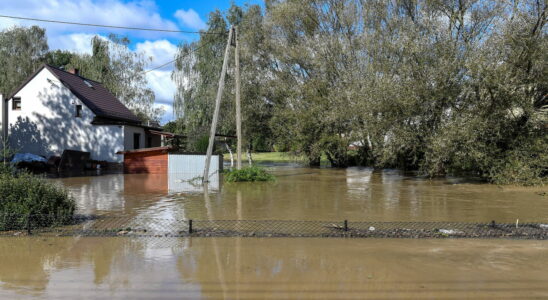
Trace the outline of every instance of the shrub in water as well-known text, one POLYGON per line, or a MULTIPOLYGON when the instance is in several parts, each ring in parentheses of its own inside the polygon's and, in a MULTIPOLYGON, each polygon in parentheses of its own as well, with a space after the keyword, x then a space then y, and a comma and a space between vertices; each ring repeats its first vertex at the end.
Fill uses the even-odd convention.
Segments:
POLYGON ((66 190, 52 183, 48 182, 44 179, 27 173, 14 174, 3 170, 0 174, 0 230, 20 229, 25 227, 27 216, 31 215, 34 226, 48 226, 62 224, 70 220, 75 211, 76 205, 74 199, 70 196, 66 190))
POLYGON ((229 170, 225 173, 225 180, 228 182, 234 182, 257 181, 271 181, 275 179, 273 175, 268 173, 262 168, 255 166, 248 166, 250 167, 245 167, 239 170, 235 169, 229 170))

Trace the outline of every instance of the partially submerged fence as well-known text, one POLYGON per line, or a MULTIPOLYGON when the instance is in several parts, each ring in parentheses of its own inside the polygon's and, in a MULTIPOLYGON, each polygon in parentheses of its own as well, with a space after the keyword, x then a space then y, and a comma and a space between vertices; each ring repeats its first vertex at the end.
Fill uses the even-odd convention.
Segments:
POLYGON ((30 235, 53 236, 117 236, 140 237, 341 237, 364 238, 497 238, 536 239, 543 240, 548 239, 548 223, 498 223, 494 221, 486 223, 432 222, 403 222, 333 221, 258 220, 183 220, 136 217, 82 216, 58 217, 39 215, 5 215, 0 217, 0 236, 15 236, 30 235))

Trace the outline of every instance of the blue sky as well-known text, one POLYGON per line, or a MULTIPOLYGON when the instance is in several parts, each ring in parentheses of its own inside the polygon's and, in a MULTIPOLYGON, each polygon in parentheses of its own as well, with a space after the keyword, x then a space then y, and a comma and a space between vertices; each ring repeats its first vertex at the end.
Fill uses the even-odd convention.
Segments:
MULTIPOLYGON (((206 28, 206 22, 209 13, 217 9, 224 11, 231 6, 232 1, 198 0, 179 0, 175 1, 165 0, 11 0, 1 0, 0 14, 36 18, 95 24, 105 24, 119 26, 155 28, 195 31, 206 28)), ((16 25, 26 26, 37 25, 46 28, 50 49, 60 49, 83 53, 90 53, 90 40, 95 35, 107 36, 110 32, 128 37, 132 41, 131 49, 142 53, 151 58, 150 67, 158 66, 172 59, 179 43, 195 40, 198 36, 194 34, 167 33, 98 28, 15 20, 0 18, 0 30, 16 25)), ((155 92, 157 105, 162 106, 166 112, 162 120, 163 124, 173 118, 172 109, 173 95, 175 91, 175 86, 169 77, 173 66, 169 65, 161 69, 147 73, 147 80, 149 85, 155 92)), ((262 4, 263 0, 234 0, 237 5, 250 4, 262 4)))

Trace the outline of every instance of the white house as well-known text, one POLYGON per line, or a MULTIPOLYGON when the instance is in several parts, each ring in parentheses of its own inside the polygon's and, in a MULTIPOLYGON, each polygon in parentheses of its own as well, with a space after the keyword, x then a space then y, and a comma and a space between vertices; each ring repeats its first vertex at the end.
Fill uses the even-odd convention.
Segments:
POLYGON ((113 162, 123 162, 123 156, 115 154, 118 152, 142 148, 161 146, 161 135, 159 128, 143 125, 139 119, 100 83, 80 76, 77 70, 66 71, 44 64, 10 95, 3 99, 3 125, 6 129, 10 147, 16 151, 35 154, 47 157, 54 155, 61 155, 64 150, 75 150, 89 152, 92 159, 113 162))

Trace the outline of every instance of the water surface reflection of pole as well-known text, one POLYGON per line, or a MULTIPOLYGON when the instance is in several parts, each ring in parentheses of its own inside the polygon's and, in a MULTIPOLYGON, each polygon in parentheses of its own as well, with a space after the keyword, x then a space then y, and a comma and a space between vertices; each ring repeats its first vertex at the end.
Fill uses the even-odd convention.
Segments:
MULTIPOLYGON (((211 238, 213 251, 214 249, 216 263, 217 267, 218 279, 220 281, 223 292, 223 299, 227 299, 227 289, 225 279, 223 266, 222 266, 216 237, 211 238)), ((204 203, 207 211, 208 221, 213 223, 215 220, 212 208, 208 190, 208 183, 204 182, 203 186, 204 190, 204 203)))

